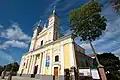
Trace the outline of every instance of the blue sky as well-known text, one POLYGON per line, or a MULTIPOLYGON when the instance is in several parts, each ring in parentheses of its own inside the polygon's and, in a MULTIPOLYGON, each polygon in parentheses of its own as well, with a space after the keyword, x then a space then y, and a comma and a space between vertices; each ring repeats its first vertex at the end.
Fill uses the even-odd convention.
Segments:
MULTIPOLYGON (((42 20, 41 25, 42 25, 47 22, 48 17, 52 12, 54 5, 56 6, 57 14, 60 18, 60 24, 61 32, 64 34, 69 34, 69 23, 68 25, 69 17, 69 12, 73 9, 77 8, 90 1, 91 0, 28 0, 30 1, 24 0, 0 0, 0 56, 0 64, 2 65, 7 64, 11 62, 16 61, 19 63, 21 58, 24 53, 28 51, 29 46, 33 31, 32 31, 34 27, 33 25, 40 20, 42 20)), ((98 53, 107 52, 114 52, 115 55, 119 56, 120 54, 120 39, 119 35, 120 31, 120 19, 119 15, 115 13, 111 6, 108 4, 107 0, 101 0, 100 2, 104 5, 102 13, 107 19, 107 29, 101 37, 97 40, 93 42, 94 45, 98 53)), ((86 53, 92 53, 91 49, 88 43, 82 42, 79 41, 79 38, 75 38, 76 42, 77 43, 86 49, 86 53)))

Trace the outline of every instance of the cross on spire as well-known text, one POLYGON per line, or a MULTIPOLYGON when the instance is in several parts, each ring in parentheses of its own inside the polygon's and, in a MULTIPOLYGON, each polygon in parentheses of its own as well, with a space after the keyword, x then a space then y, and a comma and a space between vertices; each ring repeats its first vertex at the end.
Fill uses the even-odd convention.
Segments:
POLYGON ((37 26, 40 26, 41 22, 41 21, 40 19, 37 23, 37 26))
POLYGON ((56 12, 56 6, 54 6, 53 13, 54 15, 56 12))

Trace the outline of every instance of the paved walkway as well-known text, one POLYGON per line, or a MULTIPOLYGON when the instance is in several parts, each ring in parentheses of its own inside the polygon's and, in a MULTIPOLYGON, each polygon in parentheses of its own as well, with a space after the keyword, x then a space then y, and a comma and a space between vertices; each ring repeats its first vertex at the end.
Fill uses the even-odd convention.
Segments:
MULTIPOLYGON (((12 80, 39 80, 41 79, 30 78, 22 77, 14 76, 13 75, 12 80)), ((7 76, 5 79, 1 79, 1 78, 0 76, 0 80, 7 80, 7 76)))

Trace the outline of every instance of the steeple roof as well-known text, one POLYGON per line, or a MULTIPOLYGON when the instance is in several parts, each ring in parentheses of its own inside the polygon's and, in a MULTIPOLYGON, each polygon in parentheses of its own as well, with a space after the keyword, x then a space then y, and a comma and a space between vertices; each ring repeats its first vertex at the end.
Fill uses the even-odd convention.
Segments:
POLYGON ((54 6, 53 13, 54 15, 56 12, 56 6, 54 6))
POLYGON ((34 27, 33 30, 36 30, 34 29, 39 28, 41 32, 42 28, 40 25, 41 21, 40 19, 35 25, 34 23, 34 27))
POLYGON ((54 6, 52 13, 49 17, 49 18, 53 16, 56 16, 57 18, 56 11, 56 6, 54 6))

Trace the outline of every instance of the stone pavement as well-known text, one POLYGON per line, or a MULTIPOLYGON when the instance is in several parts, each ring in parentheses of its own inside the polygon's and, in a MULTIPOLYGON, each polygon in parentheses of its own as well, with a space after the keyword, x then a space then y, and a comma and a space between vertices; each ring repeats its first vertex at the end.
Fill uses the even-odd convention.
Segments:
MULTIPOLYGON (((13 76, 12 79, 13 80, 41 80, 39 79, 31 78, 21 77, 17 76, 13 76)), ((0 76, 0 80, 7 80, 7 76, 5 79, 1 79, 1 78, 0 76)))

